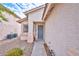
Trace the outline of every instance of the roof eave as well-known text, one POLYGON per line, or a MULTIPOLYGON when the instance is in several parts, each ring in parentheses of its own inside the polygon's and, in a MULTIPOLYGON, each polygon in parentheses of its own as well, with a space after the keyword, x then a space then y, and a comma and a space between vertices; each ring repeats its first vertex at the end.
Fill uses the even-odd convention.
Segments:
POLYGON ((30 10, 23 12, 25 15, 35 11, 41 9, 45 7, 45 3, 44 5, 39 6, 30 10))
POLYGON ((21 23, 25 21, 29 21, 28 20, 27 18, 23 18, 23 19, 18 20, 15 22, 21 23))
POLYGON ((54 3, 47 3, 45 8, 44 11, 42 18, 42 20, 46 20, 50 14, 55 5, 54 3))

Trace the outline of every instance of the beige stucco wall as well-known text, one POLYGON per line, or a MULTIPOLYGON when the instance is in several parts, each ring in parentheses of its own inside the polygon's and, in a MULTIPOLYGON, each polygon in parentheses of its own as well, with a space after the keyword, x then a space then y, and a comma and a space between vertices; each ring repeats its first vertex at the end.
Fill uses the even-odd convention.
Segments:
POLYGON ((28 17, 30 17, 28 19, 32 21, 42 21, 42 17, 44 9, 45 8, 42 8, 33 12, 29 13, 28 17))
POLYGON ((45 40, 48 45, 50 48, 51 49, 53 49, 55 53, 55 55, 79 55, 79 4, 56 4, 55 7, 51 13, 51 14, 48 18, 45 23, 45 40))
POLYGON ((12 33, 17 33, 19 37, 21 33, 21 25, 15 21, 19 18, 17 18, 5 12, 2 14, 7 18, 8 22, 3 22, 5 21, 0 22, 0 40, 1 40, 5 39, 6 35, 12 33))
POLYGON ((44 9, 44 8, 37 10, 28 14, 28 40, 26 40, 30 43, 34 42, 33 41, 33 37, 34 31, 33 33, 34 29, 33 31, 34 28, 34 26, 33 22, 39 22, 40 21, 41 22, 42 21, 42 17, 44 9))

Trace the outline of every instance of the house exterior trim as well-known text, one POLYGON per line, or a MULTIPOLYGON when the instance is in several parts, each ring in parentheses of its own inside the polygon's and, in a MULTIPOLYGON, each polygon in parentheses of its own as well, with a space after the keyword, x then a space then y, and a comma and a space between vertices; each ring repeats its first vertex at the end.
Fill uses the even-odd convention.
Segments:
POLYGON ((35 11, 41 9, 45 7, 45 3, 44 5, 42 5, 38 7, 32 9, 24 12, 25 15, 35 11))
POLYGON ((50 4, 46 4, 46 7, 44 11, 42 19, 45 20, 46 20, 46 19, 50 14, 52 10, 55 6, 55 4, 51 3, 50 4))

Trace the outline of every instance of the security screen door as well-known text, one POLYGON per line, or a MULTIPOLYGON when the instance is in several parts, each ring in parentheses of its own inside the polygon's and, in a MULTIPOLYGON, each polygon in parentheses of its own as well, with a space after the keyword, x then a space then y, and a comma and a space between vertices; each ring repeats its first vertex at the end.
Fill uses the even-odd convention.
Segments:
POLYGON ((43 25, 38 25, 38 40, 43 40, 43 25))

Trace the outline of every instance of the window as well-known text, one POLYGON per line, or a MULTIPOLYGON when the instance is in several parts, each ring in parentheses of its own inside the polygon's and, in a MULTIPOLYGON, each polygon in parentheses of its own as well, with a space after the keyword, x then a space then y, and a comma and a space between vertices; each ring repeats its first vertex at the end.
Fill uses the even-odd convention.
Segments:
POLYGON ((28 32, 28 24, 23 24, 23 32, 28 32))

